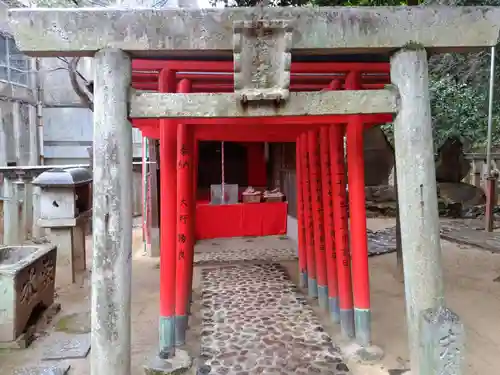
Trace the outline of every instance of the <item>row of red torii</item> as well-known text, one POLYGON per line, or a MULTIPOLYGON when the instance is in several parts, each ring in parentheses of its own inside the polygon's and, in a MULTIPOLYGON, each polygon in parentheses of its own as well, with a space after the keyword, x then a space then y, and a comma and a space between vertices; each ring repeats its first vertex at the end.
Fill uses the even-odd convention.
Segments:
MULTIPOLYGON (((329 312, 333 321, 340 324, 343 335, 347 338, 356 338, 361 345, 368 346, 371 342, 371 322, 364 182, 363 131, 365 127, 392 122, 392 114, 367 114, 359 115, 332 116, 328 118, 314 119, 298 116, 284 118, 238 119, 223 119, 176 123, 171 120, 133 119, 132 124, 141 129, 143 136, 160 139, 161 235, 160 297, 161 315, 167 322, 175 315, 175 345, 183 345, 185 341, 192 284, 193 266, 195 197, 198 155, 197 142, 201 140, 282 142, 296 142, 300 286, 307 289, 310 297, 317 298, 320 305, 329 312), (176 159, 177 171, 166 168, 165 155, 173 157, 174 142, 177 152, 176 159), (348 174, 345 173, 344 142, 345 134, 347 138, 348 174), (169 252, 178 254, 176 263, 167 262, 169 252), (171 129, 171 142, 165 142, 165 128, 171 129), (346 175, 349 183, 349 205, 346 194, 346 175), (176 217, 168 212, 174 205, 178 211, 176 217), (348 228, 348 216, 350 220, 350 236, 348 228)), ((232 62, 208 61, 169 61, 133 60, 132 86, 137 89, 165 92, 225 92, 233 90, 232 62)), ((382 89, 389 83, 390 63, 291 63, 291 91, 382 89)))

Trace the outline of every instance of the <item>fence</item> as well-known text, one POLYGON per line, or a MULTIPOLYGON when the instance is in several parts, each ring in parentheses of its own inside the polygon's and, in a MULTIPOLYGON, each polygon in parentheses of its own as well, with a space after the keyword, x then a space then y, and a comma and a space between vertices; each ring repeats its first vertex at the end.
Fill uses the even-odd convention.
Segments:
MULTIPOLYGON (((464 179, 464 182, 466 182, 477 187, 483 187, 484 176, 485 177, 487 173, 486 162, 486 154, 474 153, 465 153, 465 159, 469 161, 471 166, 469 173, 464 179)), ((494 153, 491 155, 492 163, 492 167, 500 172, 500 153, 494 153)))

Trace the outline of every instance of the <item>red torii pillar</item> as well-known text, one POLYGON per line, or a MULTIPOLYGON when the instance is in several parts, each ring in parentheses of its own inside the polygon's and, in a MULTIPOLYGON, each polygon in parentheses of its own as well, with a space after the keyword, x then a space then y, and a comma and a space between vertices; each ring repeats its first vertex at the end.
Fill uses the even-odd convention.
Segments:
POLYGON ((188 289, 189 293, 188 299, 187 314, 190 315, 191 311, 192 297, 194 257, 194 247, 196 243, 196 239, 195 235, 196 231, 196 212, 198 184, 198 173, 199 151, 199 142, 194 136, 194 129, 191 127, 190 131, 193 132, 190 134, 193 144, 192 181, 193 183, 193 202, 191 212, 191 218, 193 245, 193 250, 190 255, 192 255, 190 260, 191 266, 188 270, 188 279, 189 285, 188 289))
POLYGON ((314 242, 316 265, 316 270, 318 289, 318 302, 321 307, 326 310, 328 309, 328 292, 326 270, 326 260, 324 234, 324 229, 322 203, 321 174, 320 167, 318 131, 310 131, 308 134, 308 152, 310 169, 311 201, 314 223, 313 227, 314 235, 314 242))
POLYGON ((349 248, 348 217, 347 209, 346 184, 344 150, 344 126, 340 125, 335 125, 330 127, 329 136, 332 173, 333 209, 335 233, 335 243, 337 264, 338 286, 341 331, 344 338, 353 338, 355 333, 354 326, 353 301, 351 277, 351 266, 349 248))
MULTIPOLYGON (((188 324, 188 306, 191 293, 190 289, 192 284, 192 272, 194 252, 194 242, 193 208, 194 204, 193 183, 193 151, 194 141, 193 132, 189 125, 180 122, 177 132, 177 212, 178 212, 176 225, 177 231, 177 261, 176 284, 175 321, 175 342, 177 346, 185 344, 186 333, 188 324)), ((178 92, 182 93, 186 93, 190 91, 190 81, 185 79, 179 82, 178 92)))
POLYGON ((371 319, 370 300, 367 233, 365 198, 364 159, 363 134, 364 128, 361 116, 355 116, 349 124, 347 128, 347 152, 349 197, 351 240, 352 274, 354 295, 354 312, 356 335, 356 339, 360 345, 367 346, 371 344, 371 319))
MULTIPOLYGON (((177 123, 168 119, 159 119, 160 145, 160 172, 161 202, 160 209, 161 213, 160 244, 160 307, 159 330, 159 356, 164 359, 171 358, 175 353, 175 312, 176 270, 176 243, 177 199, 176 195, 177 187, 177 174, 176 170, 177 156, 177 123)), ((175 92, 175 72, 164 69, 160 72, 159 87, 159 92, 175 92)))
POLYGON ((307 259, 307 253, 305 235, 306 230, 304 208, 304 198, 303 189, 304 181, 303 165, 302 161, 304 153, 302 146, 301 137, 299 136, 296 142, 296 172, 297 194, 297 216, 298 238, 299 273, 299 286, 302 288, 306 288, 308 284, 307 259))
POLYGON ((301 156, 302 170, 302 192, 304 208, 305 240, 307 272, 308 280, 308 295, 312 298, 317 298, 318 295, 316 273, 315 254, 314 242, 313 215, 311 204, 311 178, 309 164, 308 135, 305 133, 300 136, 301 148, 303 152, 301 156))
POLYGON ((329 133, 328 127, 322 127, 320 130, 320 151, 321 173, 323 207, 324 229, 326 256, 327 278, 330 316, 333 322, 338 323, 340 320, 340 314, 338 300, 337 269, 335 246, 335 236, 332 201, 332 186, 330 154, 329 133))
MULTIPOLYGON (((349 197, 349 210, 350 216, 352 272, 354 304, 355 333, 358 343, 368 347, 371 343, 371 319, 370 300, 368 254, 365 196, 364 157, 364 144, 363 135, 364 129, 363 118, 359 115, 353 115, 347 127, 347 154, 349 197)), ((346 79, 346 87, 354 90, 361 88, 361 73, 351 72, 346 79)))

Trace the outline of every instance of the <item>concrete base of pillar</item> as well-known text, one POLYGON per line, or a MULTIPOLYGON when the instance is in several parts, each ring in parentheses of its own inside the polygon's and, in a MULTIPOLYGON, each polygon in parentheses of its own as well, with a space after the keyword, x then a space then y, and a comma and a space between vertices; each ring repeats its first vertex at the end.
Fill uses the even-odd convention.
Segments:
POLYGON ((72 283, 82 284, 83 280, 83 272, 86 268, 85 225, 78 225, 74 227, 56 227, 50 229, 49 241, 58 247, 57 262, 56 287, 60 287, 72 283))
POLYGON ((299 287, 304 289, 307 288, 308 284, 308 279, 307 272, 300 272, 299 281, 299 287))
POLYGON ((355 324, 356 340, 359 345, 366 347, 370 346, 371 342, 371 311, 368 309, 359 309, 355 308, 354 311, 355 324))
POLYGON ((311 298, 317 298, 318 296, 318 288, 316 279, 308 278, 308 296, 311 298))
POLYGON ((186 373, 190 370, 192 363, 192 359, 187 352, 182 350, 176 349, 175 354, 172 358, 166 359, 160 358, 159 356, 155 356, 148 365, 144 366, 144 370, 146 375, 177 375, 186 373))
POLYGON ((330 315, 332 322, 337 323, 341 322, 340 321, 340 312, 339 301, 337 297, 329 297, 329 307, 330 315))
POLYGON ((342 353, 346 358, 346 360, 353 361, 357 363, 366 364, 373 364, 378 362, 384 357, 384 353, 381 348, 376 346, 372 346, 364 347, 356 343, 351 343, 341 348, 342 353))
POLYGON ((324 310, 328 311, 329 307, 328 288, 327 286, 318 285, 318 303, 320 307, 324 310))
POLYGON ((180 346, 185 344, 186 338, 186 334, 188 326, 188 316, 175 316, 175 342, 176 346, 180 346))
POLYGON ((350 339, 354 338, 355 334, 354 327, 354 313, 352 309, 346 310, 342 310, 341 308, 340 313, 340 321, 342 336, 346 339, 350 339))
POLYGON ((160 350, 161 355, 165 357, 169 357, 174 351, 175 345, 175 317, 166 317, 160 316, 159 323, 160 350))
POLYGON ((154 227, 150 228, 150 244, 148 244, 147 252, 148 256, 153 257, 159 257, 160 255, 160 233, 159 228, 152 228, 154 227))

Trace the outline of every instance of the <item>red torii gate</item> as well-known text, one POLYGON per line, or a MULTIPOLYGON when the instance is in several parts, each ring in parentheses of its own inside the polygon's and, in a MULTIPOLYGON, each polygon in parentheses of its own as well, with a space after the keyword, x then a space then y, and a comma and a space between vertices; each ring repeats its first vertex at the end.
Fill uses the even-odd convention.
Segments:
MULTIPOLYGON (((363 346, 371 343, 371 327, 364 182, 363 137, 364 128, 393 121, 391 113, 365 115, 304 116, 247 118, 187 119, 180 121, 169 119, 132 119, 133 125, 141 130, 144 136, 160 140, 161 220, 160 308, 162 317, 175 317, 175 334, 177 346, 184 343, 190 299, 195 238, 194 233, 195 195, 197 163, 197 145, 199 140, 280 142, 296 142, 297 156, 298 216, 300 286, 308 289, 309 295, 318 299, 320 305, 331 314, 333 321, 340 322, 343 335, 348 338, 355 337, 363 346), (347 153, 349 192, 349 206, 347 203, 343 136, 347 135, 347 153), (348 232, 348 205, 350 214, 351 237, 348 232)), ((132 64, 133 74, 132 86, 136 89, 183 93, 200 92, 233 92, 233 62, 134 60, 132 64)), ((389 63, 296 63, 291 65, 291 91, 380 89, 389 83, 389 63)))

